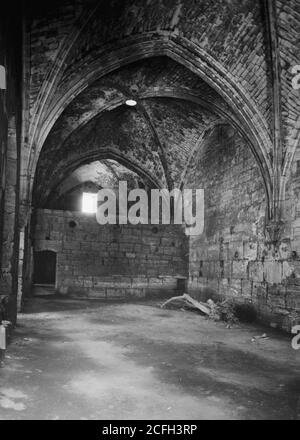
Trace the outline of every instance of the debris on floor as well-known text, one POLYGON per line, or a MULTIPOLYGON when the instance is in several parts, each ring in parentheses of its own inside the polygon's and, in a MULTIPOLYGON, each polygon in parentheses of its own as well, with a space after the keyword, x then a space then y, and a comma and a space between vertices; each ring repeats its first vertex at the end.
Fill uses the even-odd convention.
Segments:
POLYGON ((161 308, 171 307, 180 308, 191 310, 197 310, 202 314, 215 321, 224 321, 229 323, 228 328, 239 321, 235 311, 235 306, 234 302, 228 299, 220 302, 216 303, 210 298, 206 303, 197 301, 188 294, 184 294, 180 296, 173 297, 169 299, 161 305, 161 308))
MULTIPOLYGON (((160 308, 164 300, 155 299, 148 302, 130 303, 90 303, 86 301, 70 302, 66 299, 47 299, 33 298, 27 303, 25 313, 21 314, 9 352, 4 370, 0 369, 0 418, 4 420, 54 420, 58 418, 65 420, 141 419, 146 416, 150 420, 164 419, 179 420, 219 419, 256 420, 293 419, 299 412, 300 407, 297 403, 300 393, 298 353, 291 349, 289 335, 276 337, 276 333, 265 330, 259 325, 247 326, 240 324, 241 331, 225 331, 227 324, 217 325, 204 315, 187 311, 183 312, 160 308), (251 344, 253 336, 265 333, 271 336, 269 341, 263 339, 251 344), (53 319, 44 319, 51 314, 53 319)), ((216 304, 218 298, 212 298, 216 304)))
POLYGON ((165 308, 166 306, 170 306, 172 303, 172 306, 182 307, 190 309, 195 309, 199 310, 202 314, 209 316, 211 311, 208 305, 199 302, 193 299, 190 295, 186 294, 181 295, 183 296, 178 296, 168 299, 165 303, 161 305, 161 308, 165 308))
POLYGON ((259 336, 254 336, 251 341, 252 342, 254 342, 260 340, 266 340, 271 339, 267 336, 268 335, 264 333, 263 335, 259 336))

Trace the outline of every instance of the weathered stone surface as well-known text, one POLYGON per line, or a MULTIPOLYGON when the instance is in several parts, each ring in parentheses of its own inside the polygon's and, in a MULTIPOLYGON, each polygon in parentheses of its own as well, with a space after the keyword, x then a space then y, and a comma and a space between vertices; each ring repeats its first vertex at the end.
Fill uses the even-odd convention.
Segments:
POLYGON ((187 239, 181 226, 157 226, 157 234, 152 234, 152 225, 127 225, 117 226, 111 225, 99 226, 94 216, 74 212, 46 210, 39 210, 37 214, 36 223, 37 230, 34 242, 34 251, 52 250, 57 252, 57 262, 56 285, 57 290, 63 294, 84 295, 91 297, 114 298, 166 295, 171 295, 176 291, 178 276, 187 277, 187 239), (77 226, 71 229, 69 225, 71 219, 77 226), (138 237, 140 245, 136 247, 134 236, 138 237))
MULTIPOLYGON (((292 68, 299 63, 299 0, 263 2, 258 0, 222 1, 112 0, 108 2, 92 0, 66 0, 41 3, 30 0, 22 11, 13 0, 4 6, 0 18, 0 64, 6 67, 8 90, 0 93, 0 155, 1 183, 0 204, 1 290, 9 290, 14 310, 17 293, 30 289, 33 237, 35 250, 48 248, 64 256, 58 268, 74 279, 73 291, 105 296, 115 288, 119 298, 159 293, 161 288, 174 290, 176 272, 187 275, 183 266, 189 263, 189 287, 196 295, 205 292, 234 297, 239 302, 252 301, 262 319, 287 329, 299 319, 300 265, 300 208, 299 91, 292 87, 292 68), (104 184, 113 186, 125 175, 121 167, 131 171, 126 176, 134 181, 134 187, 167 187, 204 188, 206 192, 205 229, 203 236, 190 239, 185 255, 177 253, 183 237, 176 238, 174 247, 164 239, 159 243, 148 228, 124 228, 101 236, 79 218, 75 233, 65 229, 66 221, 78 215, 68 211, 56 216, 45 210, 45 225, 35 221, 30 208, 78 209, 78 197, 85 188, 96 190, 104 184), (78 170, 98 161, 107 168, 100 179, 73 179, 78 170), (131 109, 124 104, 127 98, 134 98, 138 105, 131 109), (120 268, 123 279, 111 280, 120 268), (99 243, 104 264, 96 265, 99 260, 99 243), (98 284, 98 275, 105 284, 104 289, 98 284)), ((69 285, 61 285, 61 292, 68 292, 69 285)))
POLYGON ((207 140, 197 155, 187 181, 186 186, 203 187, 205 190, 205 230, 202 236, 190 239, 189 280, 189 291, 199 297, 214 295, 233 298, 237 302, 252 303, 263 321, 272 322, 272 316, 276 316, 276 325, 288 330, 294 323, 294 313, 297 309, 300 289, 297 293, 297 279, 299 275, 299 266, 298 255, 292 259, 289 240, 284 240, 276 246, 267 242, 264 232, 265 214, 264 189, 257 167, 251 154, 238 135, 228 128, 220 126, 207 140), (290 284, 294 280, 294 289, 290 284))

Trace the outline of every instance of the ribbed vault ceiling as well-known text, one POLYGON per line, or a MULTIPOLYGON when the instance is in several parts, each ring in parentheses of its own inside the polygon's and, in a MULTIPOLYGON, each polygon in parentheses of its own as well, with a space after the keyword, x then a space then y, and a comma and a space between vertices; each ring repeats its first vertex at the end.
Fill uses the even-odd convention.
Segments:
POLYGON ((55 123, 45 142, 39 158, 35 179, 34 198, 34 206, 45 206, 51 198, 51 193, 60 193, 71 185, 78 185, 78 176, 92 182, 100 166, 106 169, 105 176, 111 174, 116 163, 139 176, 146 186, 165 187, 171 188, 183 185, 185 174, 197 150, 205 138, 206 131, 218 124, 235 123, 234 115, 220 95, 197 76, 181 65, 166 57, 157 57, 130 64, 94 82, 72 101, 55 123), (134 107, 128 107, 124 102, 129 98, 134 98, 138 104, 134 107))

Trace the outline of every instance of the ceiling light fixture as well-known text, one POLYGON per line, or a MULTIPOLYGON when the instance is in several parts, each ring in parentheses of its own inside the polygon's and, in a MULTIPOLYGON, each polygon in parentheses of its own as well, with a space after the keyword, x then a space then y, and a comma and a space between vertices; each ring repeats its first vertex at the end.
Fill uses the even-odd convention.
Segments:
POLYGON ((129 99, 125 101, 126 105, 132 107, 137 105, 137 101, 136 101, 133 99, 129 99))

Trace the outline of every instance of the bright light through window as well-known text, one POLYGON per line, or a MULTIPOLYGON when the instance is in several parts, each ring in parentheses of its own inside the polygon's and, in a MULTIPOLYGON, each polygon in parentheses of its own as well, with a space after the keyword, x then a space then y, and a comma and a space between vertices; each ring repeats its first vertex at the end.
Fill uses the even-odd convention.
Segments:
POLYGON ((87 213, 96 213, 97 209, 97 194, 95 193, 83 193, 82 204, 82 212, 87 213))

